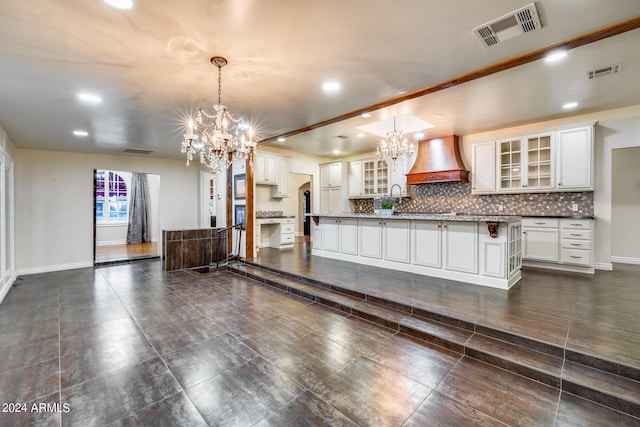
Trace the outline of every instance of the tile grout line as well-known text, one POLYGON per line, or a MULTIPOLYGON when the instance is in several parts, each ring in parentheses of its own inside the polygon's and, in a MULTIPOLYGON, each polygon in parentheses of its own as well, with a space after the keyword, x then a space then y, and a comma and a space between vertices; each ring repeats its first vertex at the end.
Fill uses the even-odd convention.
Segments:
MULTIPOLYGON (((58 392, 59 398, 59 403, 62 407, 62 390, 61 377, 62 373, 61 358, 61 314, 60 295, 60 291, 59 280, 56 280, 57 293, 57 297, 58 319, 57 326, 58 324, 58 386, 59 388, 58 392)), ((58 411, 58 417, 59 425, 62 426, 62 411, 58 411)))

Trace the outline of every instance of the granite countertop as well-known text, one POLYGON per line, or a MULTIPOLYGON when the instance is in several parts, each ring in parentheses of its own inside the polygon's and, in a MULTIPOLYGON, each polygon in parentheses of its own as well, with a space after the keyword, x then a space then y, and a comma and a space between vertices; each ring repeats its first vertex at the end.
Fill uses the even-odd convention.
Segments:
POLYGON ((377 219, 382 218, 390 220, 412 219, 417 220, 447 221, 488 222, 496 222, 509 223, 522 221, 520 216, 503 216, 481 215, 442 214, 420 213, 402 213, 390 215, 385 215, 370 213, 341 213, 339 214, 307 214, 307 216, 329 217, 338 218, 366 218, 377 219))
POLYGON ((267 216, 256 216, 256 219, 265 219, 282 218, 295 218, 295 216, 291 215, 271 215, 267 216))

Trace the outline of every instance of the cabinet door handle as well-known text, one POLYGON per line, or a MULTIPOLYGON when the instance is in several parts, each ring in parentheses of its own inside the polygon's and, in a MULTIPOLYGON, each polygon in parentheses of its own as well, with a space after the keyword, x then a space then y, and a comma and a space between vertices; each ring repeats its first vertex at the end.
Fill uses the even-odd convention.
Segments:
POLYGON ((563 184, 559 182, 557 185, 560 186, 563 184))

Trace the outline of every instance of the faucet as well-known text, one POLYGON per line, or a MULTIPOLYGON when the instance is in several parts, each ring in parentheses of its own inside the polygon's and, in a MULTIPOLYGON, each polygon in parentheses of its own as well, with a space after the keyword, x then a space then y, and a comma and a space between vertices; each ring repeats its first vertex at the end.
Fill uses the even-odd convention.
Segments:
POLYGON ((398 184, 393 184, 390 191, 390 196, 393 197, 393 193, 394 187, 398 187, 400 194, 399 198, 401 198, 402 194, 402 189, 400 185, 398 184))

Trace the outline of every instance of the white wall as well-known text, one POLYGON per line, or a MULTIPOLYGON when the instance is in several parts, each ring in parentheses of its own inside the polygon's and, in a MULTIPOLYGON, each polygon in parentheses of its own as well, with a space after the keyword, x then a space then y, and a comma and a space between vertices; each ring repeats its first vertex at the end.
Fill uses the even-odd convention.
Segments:
POLYGON ((640 147, 614 149, 612 153, 612 258, 613 262, 622 262, 640 264, 640 228, 637 223, 640 218, 640 147))
POLYGON ((90 266, 93 264, 93 169, 125 170, 156 174, 160 177, 159 218, 161 229, 197 228, 198 168, 194 165, 187 167, 184 161, 152 158, 143 156, 107 155, 24 149, 15 149, 16 263, 18 274, 24 274, 90 266))
POLYGON ((476 142, 487 141, 535 131, 546 128, 585 122, 598 121, 595 134, 595 180, 594 203, 595 229, 595 258, 596 268, 607 270, 611 269, 612 244, 612 150, 620 148, 635 147, 640 146, 640 105, 571 117, 544 122, 508 128, 463 136, 461 146, 461 153, 468 170, 471 166, 471 145, 476 142))

